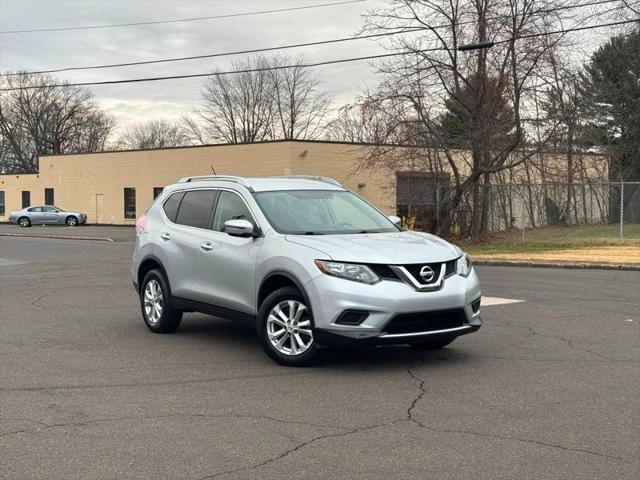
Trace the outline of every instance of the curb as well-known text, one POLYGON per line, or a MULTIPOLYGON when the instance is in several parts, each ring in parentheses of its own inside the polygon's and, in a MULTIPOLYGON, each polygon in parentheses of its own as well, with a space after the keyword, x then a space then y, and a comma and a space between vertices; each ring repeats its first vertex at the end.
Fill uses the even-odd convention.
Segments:
POLYGON ((96 241, 111 242, 115 242, 112 238, 104 237, 95 237, 73 236, 56 235, 40 234, 26 234, 4 233, 0 233, 0 236, 11 237, 35 238, 58 239, 77 240, 96 241))
POLYGON ((635 271, 640 271, 640 265, 630 264, 591 263, 579 263, 573 262, 569 263, 555 262, 516 261, 504 260, 491 260, 487 259, 483 260, 477 260, 472 257, 473 265, 500 266, 522 267, 541 268, 553 268, 576 269, 591 269, 612 270, 635 271))

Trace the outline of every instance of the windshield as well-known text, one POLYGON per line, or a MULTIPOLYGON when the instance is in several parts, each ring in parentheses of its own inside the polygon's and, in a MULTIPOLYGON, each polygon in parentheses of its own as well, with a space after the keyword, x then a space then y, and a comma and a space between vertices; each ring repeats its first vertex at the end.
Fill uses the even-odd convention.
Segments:
POLYGON ((271 224, 279 233, 292 234, 335 234, 395 232, 399 230, 390 220, 369 204, 358 196, 347 191, 311 190, 292 190, 290 191, 279 191, 261 192, 254 194, 256 201, 271 224))

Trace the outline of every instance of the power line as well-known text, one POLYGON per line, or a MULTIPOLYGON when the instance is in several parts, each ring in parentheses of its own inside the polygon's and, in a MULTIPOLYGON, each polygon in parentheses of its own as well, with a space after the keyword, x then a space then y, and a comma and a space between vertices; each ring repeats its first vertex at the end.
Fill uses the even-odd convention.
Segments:
POLYGON ((200 59, 212 58, 264 52, 330 44, 343 42, 376 38, 404 33, 408 33, 425 30, 424 26, 400 31, 347 37, 309 42, 243 50, 191 56, 160 59, 124 63, 110 64, 76 67, 68 67, 56 69, 25 72, 0 73, 0 77, 15 76, 33 74, 44 74, 71 71, 112 68, 144 65, 175 62, 200 59))
POLYGON ((17 34, 43 32, 52 32, 112 28, 166 24, 230 18, 248 16, 252 16, 283 12, 311 9, 333 6, 366 2, 368 0, 346 0, 337 2, 301 6, 267 10, 200 17, 177 19, 127 23, 100 25, 93 25, 70 27, 48 28, 0 31, 0 34, 17 34))
MULTIPOLYGON (((176 62, 219 57, 266 52, 338 43, 375 38, 435 29, 450 28, 451 24, 443 24, 430 27, 422 27, 408 28, 396 31, 364 35, 359 35, 325 40, 251 49, 235 51, 189 56, 109 64, 103 64, 87 66, 66 67, 54 69, 23 72, 2 73, 0 77, 16 76, 20 75, 58 73, 63 72, 124 67, 176 62)), ((618 2, 620 0, 597 0, 585 3, 567 5, 537 10, 531 13, 540 14, 555 11, 572 9, 618 2)), ((467 21, 454 24, 459 25, 475 23, 475 21, 467 21)), ((486 20, 494 20, 507 17, 491 17, 486 20)))
MULTIPOLYGON (((305 68, 385 58, 411 54, 423 53, 431 51, 447 51, 443 47, 397 52, 386 54, 362 56, 300 64, 283 65, 217 72, 151 77, 116 80, 39 85, 11 88, 1 88, 0 92, 20 90, 54 88, 69 86, 92 86, 147 82, 204 77, 219 75, 229 75, 243 73, 251 73, 265 71, 283 70, 293 68, 305 68)), ((621 21, 566 29, 534 34, 528 34, 495 41, 494 44, 502 44, 528 38, 560 34, 621 25, 640 22, 640 18, 621 21)))
POLYGON ((429 51, 439 51, 444 49, 438 48, 436 49, 428 49, 411 52, 402 51, 388 54, 372 55, 339 59, 310 63, 290 65, 283 65, 236 70, 228 71, 178 75, 117 80, 92 82, 67 83, 44 85, 37 85, 14 88, 6 88, 0 89, 0 92, 27 89, 57 88, 68 86, 88 86, 133 83, 192 78, 237 74, 290 69, 295 67, 300 68, 306 68, 344 63, 385 58, 429 51))

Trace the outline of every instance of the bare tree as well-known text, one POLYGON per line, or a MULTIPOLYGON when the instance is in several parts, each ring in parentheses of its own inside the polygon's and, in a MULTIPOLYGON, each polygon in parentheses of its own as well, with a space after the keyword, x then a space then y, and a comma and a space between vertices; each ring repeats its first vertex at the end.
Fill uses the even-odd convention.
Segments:
POLYGON ((193 139, 199 143, 218 141, 230 143, 250 143, 270 139, 291 139, 316 138, 321 132, 331 96, 320 88, 320 78, 304 65, 302 58, 294 59, 284 56, 271 58, 257 57, 233 65, 233 73, 224 75, 215 72, 203 84, 202 105, 196 109, 196 116, 184 116, 183 122, 193 139))
MULTIPOLYGON (((446 163, 454 183, 445 211, 454 210, 467 201, 471 210, 470 233, 476 238, 486 229, 489 184, 493 174, 520 164, 535 154, 535 150, 525 151, 521 148, 527 140, 527 130, 522 119, 522 112, 526 105, 523 95, 546 60, 545 56, 561 39, 562 35, 549 35, 558 25, 558 19, 546 1, 530 0, 388 0, 386 8, 370 13, 367 23, 366 31, 410 31, 389 41, 388 48, 408 53, 380 67, 385 79, 380 90, 388 97, 402 101, 412 108, 412 115, 419 127, 415 131, 446 163), (468 155, 452 140, 449 129, 443 129, 442 116, 445 111, 455 111, 464 120, 468 155), (507 99, 509 125, 496 125, 495 104, 496 94, 507 99), (457 50, 461 45, 487 42, 494 46, 467 53, 457 50), (498 138, 496 131, 507 131, 508 135, 498 138)), ((374 167, 379 159, 370 156, 365 162, 374 167)))
POLYGON ((245 61, 233 63, 233 68, 236 72, 232 74, 223 75, 215 72, 204 81, 202 94, 203 104, 197 111, 202 122, 202 128, 213 140, 229 143, 250 143, 260 141, 269 137, 271 133, 271 102, 273 97, 271 77, 268 72, 262 69, 268 67, 265 58, 256 57, 245 61))
POLYGON ((411 119, 407 114, 407 107, 400 102, 395 102, 393 98, 381 98, 374 93, 365 93, 353 103, 345 105, 339 108, 335 117, 325 125, 325 136, 330 140, 383 145, 406 144, 411 142, 411 127, 413 123, 411 119))
POLYGON ((128 127, 121 133, 115 143, 117 148, 128 149, 148 149, 184 146, 192 144, 189 134, 181 123, 169 121, 165 119, 157 119, 135 124, 128 127))
POLYGON ((272 87, 272 122, 273 134, 274 138, 295 139, 307 139, 316 138, 320 133, 331 97, 327 92, 320 89, 320 76, 304 65, 303 57, 299 57, 294 60, 287 56, 279 56, 270 60, 269 64, 274 69, 269 71, 272 87))
POLYGON ((35 172, 38 168, 38 156, 43 154, 60 153, 90 152, 103 150, 106 142, 115 124, 114 119, 99 108, 88 89, 69 86, 26 89, 25 87, 42 86, 61 83, 48 75, 26 75, 4 76, 0 81, 3 88, 16 90, 0 92, 0 170, 6 172, 35 172))

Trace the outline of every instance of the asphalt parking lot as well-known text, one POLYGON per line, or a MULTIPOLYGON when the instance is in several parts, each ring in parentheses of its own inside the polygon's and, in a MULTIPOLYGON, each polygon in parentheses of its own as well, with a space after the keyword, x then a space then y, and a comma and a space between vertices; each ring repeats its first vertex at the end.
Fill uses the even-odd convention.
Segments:
POLYGON ((0 477, 4 479, 377 479, 637 479, 640 471, 640 272, 478 266, 484 295, 522 301, 483 307, 483 329, 458 340, 445 350, 418 354, 404 346, 350 350, 330 350, 315 368, 294 369, 277 366, 263 354, 252 331, 238 324, 197 314, 187 314, 177 334, 152 335, 142 322, 128 272, 132 243, 0 237, 0 477))

